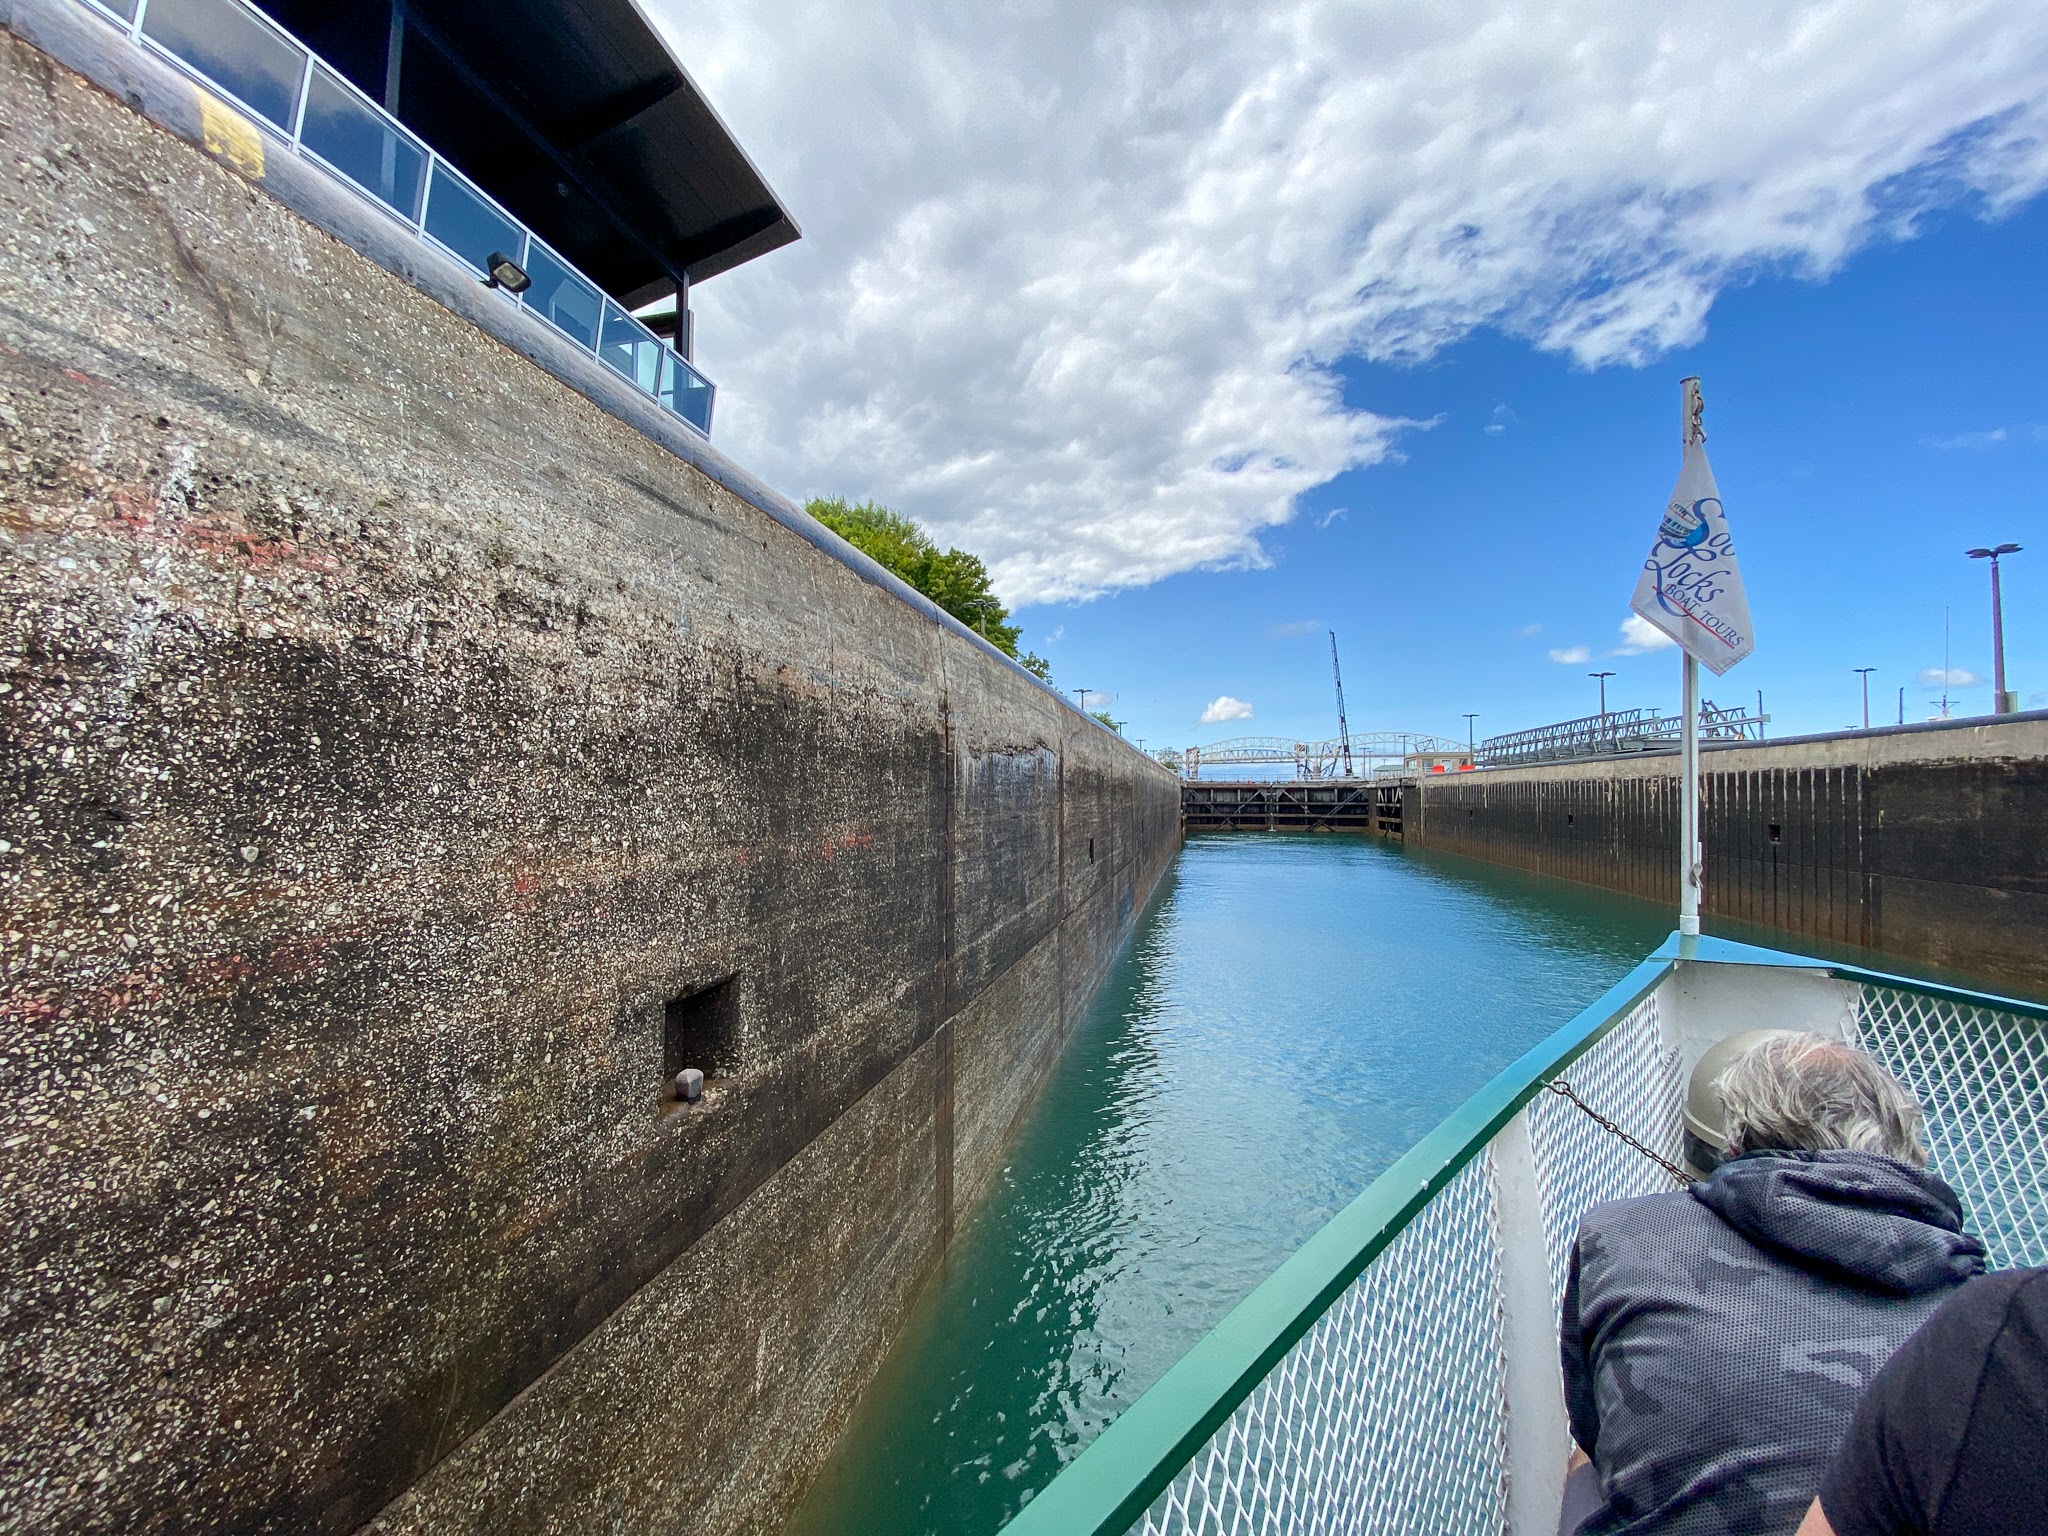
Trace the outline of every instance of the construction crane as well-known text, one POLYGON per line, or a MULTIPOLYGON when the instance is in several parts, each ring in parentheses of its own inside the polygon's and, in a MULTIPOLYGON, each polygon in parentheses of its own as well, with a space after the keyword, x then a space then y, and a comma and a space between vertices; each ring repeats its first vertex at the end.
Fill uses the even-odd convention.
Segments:
POLYGON ((1329 631, 1339 727, 1339 737, 1343 777, 1348 778, 1354 777, 1354 767, 1346 713, 1335 632, 1329 631))

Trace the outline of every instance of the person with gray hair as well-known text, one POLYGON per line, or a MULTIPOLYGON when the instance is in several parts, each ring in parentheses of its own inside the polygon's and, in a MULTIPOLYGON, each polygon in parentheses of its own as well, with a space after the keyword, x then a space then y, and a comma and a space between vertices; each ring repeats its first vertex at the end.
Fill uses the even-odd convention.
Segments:
POLYGON ((1711 1053, 1701 1064, 1722 1121, 1704 1160, 1718 1165, 1685 1191, 1596 1205, 1579 1223, 1561 1316, 1561 1356, 1576 1456, 1559 1529, 1585 1536, 1793 1536, 1871 1376, 1960 1283, 1983 1270, 1984 1245, 1963 1231, 1959 1198, 1927 1165, 1919 1104, 1896 1078, 1868 1054, 1825 1036, 1773 1030, 1722 1066, 1711 1053))
POLYGON ((1713 1084, 1725 1118, 1725 1154, 1774 1150, 1811 1151, 1841 1150, 1876 1153, 1920 1169, 1927 1163, 1920 1107, 1895 1076, 1863 1051, 1816 1034, 1772 1031, 1736 1058, 1713 1084))

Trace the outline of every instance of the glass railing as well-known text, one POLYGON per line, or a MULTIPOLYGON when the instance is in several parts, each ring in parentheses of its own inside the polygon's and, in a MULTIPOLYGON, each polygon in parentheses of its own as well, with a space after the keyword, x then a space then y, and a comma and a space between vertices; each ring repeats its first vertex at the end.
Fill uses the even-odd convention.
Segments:
POLYGON ((550 248, 505 209, 316 55, 245 0, 80 0, 87 9, 118 24, 134 41, 167 58, 259 121, 296 151, 402 220, 420 236, 489 279, 494 265, 510 260, 530 279, 522 293, 494 284, 499 294, 542 318, 701 434, 709 437, 716 388, 695 367, 550 248))

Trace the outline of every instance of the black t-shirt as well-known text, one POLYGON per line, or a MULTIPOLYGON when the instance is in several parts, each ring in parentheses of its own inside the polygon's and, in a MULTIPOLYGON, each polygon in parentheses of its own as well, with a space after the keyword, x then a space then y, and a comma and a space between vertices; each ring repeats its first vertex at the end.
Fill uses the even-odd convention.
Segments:
POLYGON ((1839 1536, 2048 1536, 2048 1269, 2004 1271, 1966 1283, 1896 1354, 1872 1381, 1820 1491, 1822 1510, 1839 1536))

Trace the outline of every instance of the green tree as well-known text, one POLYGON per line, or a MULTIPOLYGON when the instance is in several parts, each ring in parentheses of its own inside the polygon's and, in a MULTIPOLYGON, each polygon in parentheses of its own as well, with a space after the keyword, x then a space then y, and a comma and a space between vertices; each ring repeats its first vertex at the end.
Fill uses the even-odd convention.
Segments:
POLYGON ((1090 711, 1091 716, 1105 726, 1121 734, 1119 723, 1106 711, 1090 711))
POLYGON ((927 535, 911 520, 871 501, 851 504, 841 498, 815 498, 807 503, 806 511, 896 575, 913 584, 936 549, 927 535))
POLYGON ((1008 623, 1009 610, 994 596, 986 567, 978 557, 954 547, 941 552, 929 535, 910 518, 872 501, 853 503, 836 497, 810 499, 805 508, 812 516, 1013 658, 1042 679, 1049 678, 1049 664, 1042 658, 1016 649, 1022 627, 1008 623))

